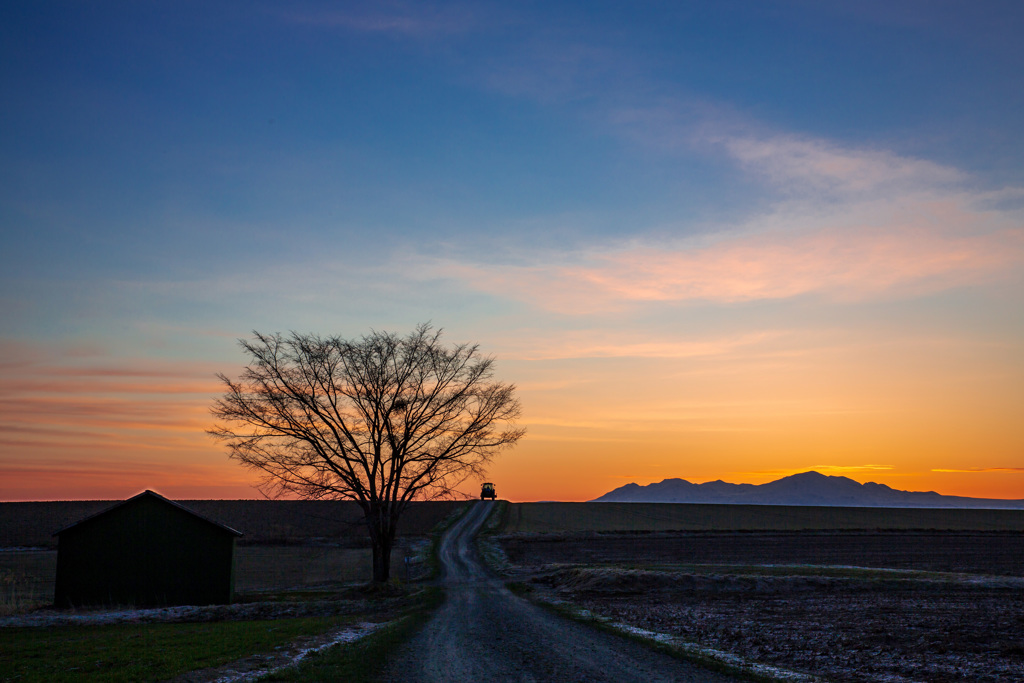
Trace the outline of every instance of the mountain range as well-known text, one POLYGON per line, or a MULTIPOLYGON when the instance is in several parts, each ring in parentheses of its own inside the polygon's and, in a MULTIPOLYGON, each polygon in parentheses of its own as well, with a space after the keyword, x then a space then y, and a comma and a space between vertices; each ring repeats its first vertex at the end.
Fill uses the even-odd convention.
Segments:
POLYGON ((643 486, 633 483, 627 484, 597 498, 590 502, 638 502, 705 503, 873 507, 981 508, 1024 509, 1024 500, 991 499, 941 495, 933 491, 919 492, 897 490, 886 485, 873 482, 860 483, 844 476, 828 476, 815 471, 808 471, 763 484, 732 484, 720 480, 698 484, 677 478, 669 479, 643 486))

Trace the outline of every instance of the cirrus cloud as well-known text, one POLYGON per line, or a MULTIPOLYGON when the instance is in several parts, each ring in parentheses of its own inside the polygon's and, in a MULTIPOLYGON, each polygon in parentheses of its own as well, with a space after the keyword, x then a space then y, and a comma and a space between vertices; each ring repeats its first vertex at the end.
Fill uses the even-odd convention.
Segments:
POLYGON ((624 244, 608 244, 572 253, 550 253, 528 264, 486 264, 455 258, 435 258, 419 270, 424 276, 455 278, 480 291, 564 313, 588 313, 620 309, 635 303, 706 301, 724 303, 787 298, 815 294, 846 301, 919 295, 959 287, 996 283, 1018 274, 1024 264, 1024 217, 1019 209, 1005 207, 1024 196, 1022 190, 979 191, 966 188, 966 175, 952 168, 883 151, 846 149, 824 141, 779 137, 758 140, 749 136, 717 139, 737 163, 770 184, 788 187, 785 199, 741 224, 723 226, 703 237, 677 240, 635 238, 624 244))

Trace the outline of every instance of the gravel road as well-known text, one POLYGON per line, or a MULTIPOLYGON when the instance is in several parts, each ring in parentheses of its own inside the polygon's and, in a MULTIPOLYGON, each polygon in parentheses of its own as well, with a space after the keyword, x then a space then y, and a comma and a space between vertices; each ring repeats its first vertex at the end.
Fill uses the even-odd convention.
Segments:
POLYGON ((736 682, 740 679, 715 673, 651 650, 644 646, 557 616, 510 593, 498 579, 491 577, 481 564, 471 541, 491 511, 491 503, 479 502, 443 536, 439 550, 447 599, 423 629, 396 653, 387 670, 388 681, 452 682, 509 681, 588 681, 643 682, 666 681, 716 683, 736 682))

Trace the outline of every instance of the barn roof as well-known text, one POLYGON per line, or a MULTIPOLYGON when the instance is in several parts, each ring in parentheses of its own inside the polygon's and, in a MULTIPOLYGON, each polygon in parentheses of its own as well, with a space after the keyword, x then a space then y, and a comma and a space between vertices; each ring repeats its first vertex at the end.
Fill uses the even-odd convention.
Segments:
POLYGON ((201 520, 239 537, 244 535, 239 531, 201 515, 194 511, 151 490, 145 491, 94 514, 56 531, 53 535, 56 536, 89 522, 99 517, 104 516, 122 507, 142 498, 150 497, 177 508, 201 520))

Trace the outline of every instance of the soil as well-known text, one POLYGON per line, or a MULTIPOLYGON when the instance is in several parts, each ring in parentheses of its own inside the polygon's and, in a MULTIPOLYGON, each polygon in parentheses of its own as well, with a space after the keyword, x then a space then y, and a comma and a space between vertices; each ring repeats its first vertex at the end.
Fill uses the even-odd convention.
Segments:
POLYGON ((625 534, 560 537, 502 537, 510 576, 535 588, 539 599, 566 602, 615 622, 671 636, 680 641, 731 653, 752 661, 838 681, 1021 683, 1024 679, 1024 551, 1020 534, 905 532, 847 533, 625 534), (901 571, 839 569, 852 566, 896 569, 901 571), (830 566, 818 570, 808 564, 830 566))

